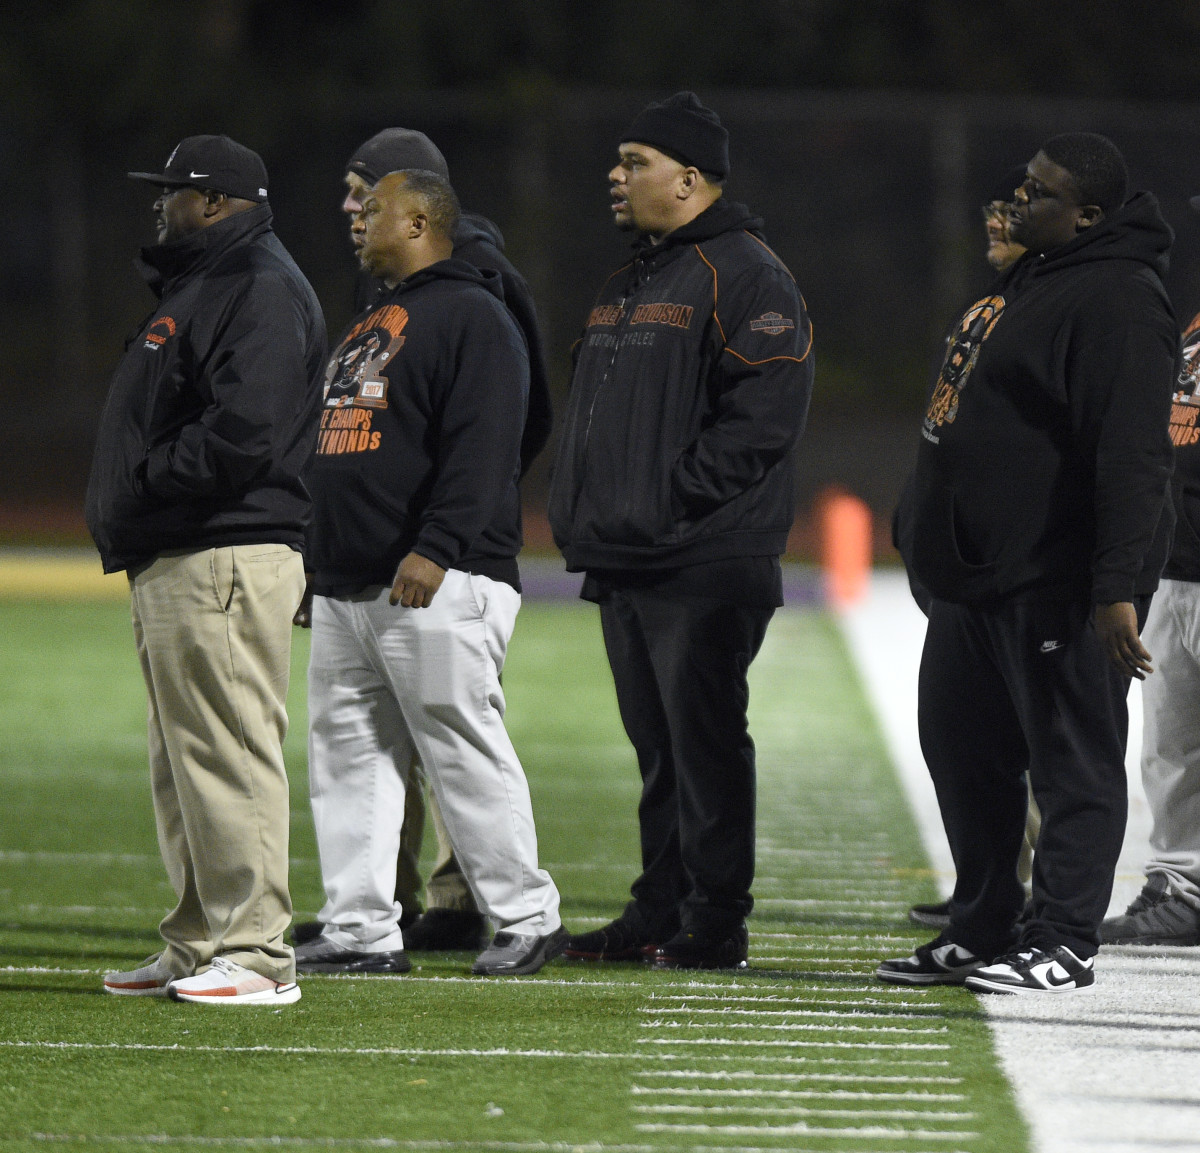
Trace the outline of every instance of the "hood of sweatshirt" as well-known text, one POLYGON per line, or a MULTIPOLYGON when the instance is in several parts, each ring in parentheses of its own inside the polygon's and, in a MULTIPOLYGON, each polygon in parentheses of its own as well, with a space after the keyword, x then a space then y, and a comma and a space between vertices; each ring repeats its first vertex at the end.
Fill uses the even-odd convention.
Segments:
POLYGON ((503 252, 505 246, 504 238, 497 225, 482 215, 464 212, 460 216, 452 232, 452 240, 456 249, 471 243, 484 242, 503 252))
POLYGON ((1027 254, 1013 268, 1010 282, 1018 284, 1026 277, 1033 277, 1101 260, 1130 260, 1146 265, 1161 278, 1166 274, 1169 264, 1169 251, 1175 235, 1163 217, 1156 196, 1149 192, 1139 192, 1130 197, 1121 207, 1067 243, 1040 255, 1027 254))
POLYGON ((459 280, 477 284, 503 303, 504 295, 500 274, 496 271, 479 269, 463 260, 451 257, 426 266, 399 283, 392 289, 384 289, 380 296, 404 293, 435 280, 459 280))
POLYGON ((635 257, 644 260, 653 259, 657 254, 696 244, 733 230, 748 230, 760 236, 764 220, 751 212, 745 205, 721 198, 688 223, 668 234, 656 243, 647 235, 641 235, 635 245, 635 257))

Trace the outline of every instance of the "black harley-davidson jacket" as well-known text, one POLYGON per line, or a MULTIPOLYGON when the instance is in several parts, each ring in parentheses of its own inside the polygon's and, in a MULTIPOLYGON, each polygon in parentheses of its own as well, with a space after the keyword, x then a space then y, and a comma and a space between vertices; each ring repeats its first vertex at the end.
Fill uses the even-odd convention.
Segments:
POLYGON ((667 569, 735 557, 780 555, 795 513, 794 450, 805 424, 813 377, 812 335, 804 303, 789 271, 761 239, 760 222, 744 206, 720 201, 657 244, 641 241, 632 261, 613 274, 601 289, 576 350, 570 397, 563 419, 549 502, 550 523, 569 570, 667 569))

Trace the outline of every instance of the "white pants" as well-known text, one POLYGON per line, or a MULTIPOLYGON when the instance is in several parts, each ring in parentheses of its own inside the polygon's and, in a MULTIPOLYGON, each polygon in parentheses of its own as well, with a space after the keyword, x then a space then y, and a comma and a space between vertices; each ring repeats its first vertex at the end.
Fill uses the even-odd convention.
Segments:
POLYGON ((351 597, 314 597, 309 685, 309 780, 326 900, 319 917, 334 944, 369 952, 402 948, 395 880, 407 778, 414 756, 425 769, 463 872, 479 906, 501 930, 545 936, 559 927, 559 895, 549 874, 538 867, 536 835, 527 781, 503 723, 505 705, 499 677, 520 603, 520 594, 504 583, 450 569, 430 606, 417 609, 388 605, 389 590, 376 587, 351 597))
POLYGON ((1151 858, 1144 871, 1166 873, 1172 890, 1200 909, 1200 582, 1162 580, 1153 600, 1141 639, 1153 657, 1154 672, 1142 683, 1144 722, 1141 768, 1143 782, 1152 817, 1151 858))

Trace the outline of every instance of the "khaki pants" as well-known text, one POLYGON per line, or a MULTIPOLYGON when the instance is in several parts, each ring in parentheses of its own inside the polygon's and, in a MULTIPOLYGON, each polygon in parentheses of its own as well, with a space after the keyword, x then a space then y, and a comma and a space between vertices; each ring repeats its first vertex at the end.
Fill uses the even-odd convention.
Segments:
POLYGON ((303 563, 298 553, 281 544, 235 546, 162 556, 131 578, 132 625, 149 697, 149 758, 159 846, 179 904, 160 924, 164 964, 178 976, 191 975, 220 955, 280 982, 294 979, 294 956, 283 938, 291 919, 288 873, 289 798, 281 746, 287 727, 285 705, 290 667, 291 619, 304 591, 303 563))
POLYGON ((427 783, 418 761, 414 761, 410 769, 406 790, 404 814, 397 865, 396 899, 406 911, 418 909, 421 885, 420 858, 426 814, 432 816, 437 842, 437 856, 426 890, 428 908, 471 913, 478 912, 473 895, 456 859, 435 796, 430 794, 427 801, 425 791, 427 783))

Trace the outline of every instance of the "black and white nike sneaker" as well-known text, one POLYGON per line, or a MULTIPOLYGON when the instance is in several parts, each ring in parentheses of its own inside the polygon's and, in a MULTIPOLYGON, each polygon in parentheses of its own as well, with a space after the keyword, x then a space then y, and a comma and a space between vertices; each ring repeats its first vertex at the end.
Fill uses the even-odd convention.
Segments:
POLYGON ((876 969, 876 978, 889 983, 907 985, 963 984, 968 975, 986 963, 962 946, 950 941, 943 934, 932 941, 918 947, 910 957, 883 961, 876 969))
POLYGON ((1080 959, 1064 944, 1051 949, 1028 947, 1019 949, 998 958, 991 964, 978 968, 964 979, 966 987, 974 991, 1012 994, 1073 992, 1091 988, 1095 983, 1094 958, 1080 959))

